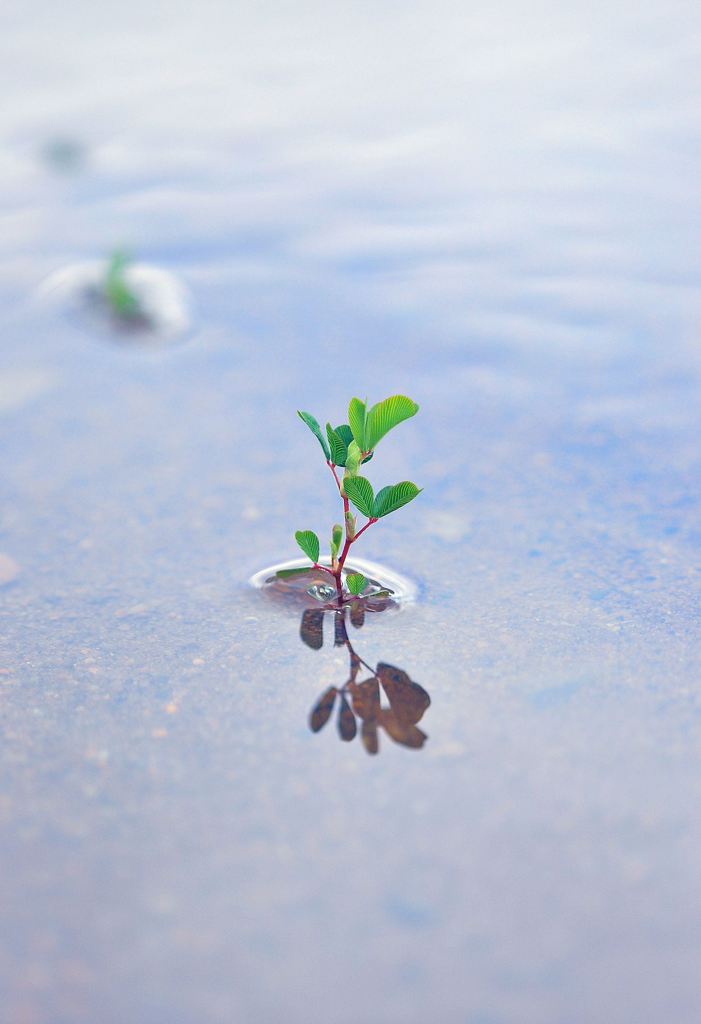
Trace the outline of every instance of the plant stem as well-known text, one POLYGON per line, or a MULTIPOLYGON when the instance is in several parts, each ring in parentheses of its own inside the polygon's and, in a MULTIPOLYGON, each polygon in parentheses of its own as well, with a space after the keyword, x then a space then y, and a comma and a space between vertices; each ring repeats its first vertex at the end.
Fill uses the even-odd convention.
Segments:
POLYGON ((352 541, 352 543, 356 541, 370 526, 374 524, 378 519, 371 517, 368 521, 356 534, 352 541))
MULTIPOLYGON (((350 511, 349 500, 343 492, 340 480, 336 471, 336 465, 330 460, 326 462, 330 468, 343 502, 345 537, 344 547, 338 561, 338 568, 336 572, 331 572, 336 581, 336 585, 339 608, 343 605, 342 571, 349 550, 352 544, 364 533, 367 528, 378 520, 371 517, 368 521, 353 537, 349 536, 347 517, 350 511)), ((316 567, 325 568, 320 566, 316 567)))
POLYGON ((326 572, 335 577, 336 574, 329 568, 318 563, 313 563, 314 568, 326 572))
MULTIPOLYGON (((343 593, 341 580, 343 567, 347 556, 351 546, 371 525, 377 521, 375 518, 370 518, 366 524, 351 538, 348 534, 347 524, 346 527, 346 537, 343 549, 338 561, 339 566, 338 571, 335 575, 336 580, 337 594, 340 604, 343 600, 343 593)), ((344 513, 348 511, 348 499, 344 497, 344 513)))
POLYGON ((340 481, 336 472, 336 466, 332 461, 327 461, 327 465, 328 465, 332 473, 338 489, 340 494, 341 490, 341 485, 340 481))

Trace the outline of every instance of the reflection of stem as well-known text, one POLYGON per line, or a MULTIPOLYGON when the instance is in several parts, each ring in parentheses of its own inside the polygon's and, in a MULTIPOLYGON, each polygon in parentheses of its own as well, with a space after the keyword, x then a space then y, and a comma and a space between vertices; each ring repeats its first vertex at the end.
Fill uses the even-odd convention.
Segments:
MULTIPOLYGON (((429 694, 418 684, 412 681, 404 671, 389 664, 381 663, 374 667, 357 654, 348 636, 346 605, 333 612, 334 634, 334 647, 345 647, 348 652, 350 664, 348 678, 340 685, 327 687, 317 701, 310 715, 309 724, 312 731, 316 733, 326 724, 340 696, 337 729, 342 740, 349 741, 355 738, 359 727, 363 745, 368 754, 377 754, 379 750, 378 734, 382 728, 394 742, 411 749, 421 749, 428 737, 416 726, 431 703, 429 694), (361 679, 363 667, 369 674, 369 678, 361 679), (389 706, 382 706, 383 696, 389 701, 389 706)), ((331 610, 328 604, 325 609, 304 611, 301 632, 302 640, 316 651, 323 645, 322 629, 325 611, 331 610)))
POLYGON ((345 610, 336 614, 342 616, 343 626, 343 642, 349 652, 351 675, 353 679, 357 672, 357 668, 362 665, 370 671, 373 676, 375 675, 375 669, 360 657, 355 650, 348 637, 345 618, 345 610))

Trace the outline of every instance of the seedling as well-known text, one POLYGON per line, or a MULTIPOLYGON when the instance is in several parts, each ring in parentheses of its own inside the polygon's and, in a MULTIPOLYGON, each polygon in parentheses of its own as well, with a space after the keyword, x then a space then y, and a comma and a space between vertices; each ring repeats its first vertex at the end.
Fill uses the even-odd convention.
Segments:
MULTIPOLYGON (((375 494, 369 480, 359 472, 362 465, 369 462, 379 441, 400 423, 415 415, 420 406, 404 395, 394 395, 368 409, 367 403, 353 397, 348 408, 348 423, 334 428, 327 422, 325 436, 317 420, 309 412, 297 411, 300 417, 318 440, 339 492, 343 507, 343 524, 333 525, 330 540, 330 566, 320 564, 320 542, 317 534, 310 530, 297 531, 294 538, 315 567, 333 577, 339 606, 352 601, 363 600, 369 581, 360 573, 347 573, 344 592, 344 566, 352 545, 375 523, 413 500, 421 491, 414 483, 407 481, 384 487, 375 494), (367 520, 360 528, 351 506, 367 520)), ((308 572, 308 568, 279 571, 277 575, 283 577, 308 572)), ((374 591, 372 597, 380 596, 383 592, 374 591)))
POLYGON ((112 254, 103 282, 103 290, 104 298, 110 310, 116 318, 124 322, 137 323, 144 320, 145 316, 139 299, 126 279, 125 272, 130 263, 130 259, 125 253, 118 251, 112 254))

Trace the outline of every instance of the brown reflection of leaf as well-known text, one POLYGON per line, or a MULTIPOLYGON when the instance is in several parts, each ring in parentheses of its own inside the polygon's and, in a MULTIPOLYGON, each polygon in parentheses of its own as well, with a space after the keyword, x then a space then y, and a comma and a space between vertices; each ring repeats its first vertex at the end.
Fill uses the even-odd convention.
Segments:
POLYGON ((377 678, 372 677, 357 684, 351 684, 348 688, 351 694, 353 709, 358 716, 364 720, 377 718, 380 708, 380 693, 377 678))
POLYGON ((364 625, 365 617, 365 613, 363 605, 361 601, 353 601, 350 607, 350 617, 352 625, 359 630, 364 625))
POLYGON ((390 703, 394 719, 399 725, 413 725, 419 721, 430 705, 430 698, 427 692, 418 684, 412 681, 405 671, 381 662, 377 667, 377 675, 390 703))
POLYGON ((357 729, 355 717, 343 693, 341 693, 340 705, 338 719, 338 729, 341 739, 345 741, 351 741, 356 735, 357 729))
POLYGON ((309 647, 315 650, 321 649, 323 645, 323 624, 324 614, 323 610, 312 609, 308 609, 303 612, 300 630, 300 636, 303 642, 309 647))
POLYGON ((374 755, 378 753, 379 749, 377 722, 374 718, 370 720, 363 720, 361 724, 361 737, 363 745, 368 754, 374 755))
POLYGON ((366 751, 370 754, 377 754, 379 749, 377 721, 380 710, 380 691, 377 679, 373 677, 356 684, 350 683, 348 689, 351 694, 353 711, 361 720, 361 738, 366 751))
POLYGON ((332 712, 338 691, 335 687, 331 686, 322 694, 311 712, 309 721, 310 729, 315 733, 321 730, 328 720, 332 712))
POLYGON ((414 725, 400 722, 393 710, 384 709, 380 711, 379 724, 395 742, 412 749, 420 749, 424 744, 427 738, 426 734, 414 725))

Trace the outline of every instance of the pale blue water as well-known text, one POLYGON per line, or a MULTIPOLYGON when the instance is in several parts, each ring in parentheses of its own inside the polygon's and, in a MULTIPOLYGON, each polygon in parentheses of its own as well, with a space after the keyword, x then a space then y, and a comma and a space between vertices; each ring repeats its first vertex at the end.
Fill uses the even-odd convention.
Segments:
POLYGON ((1 57, 6 74, 0 165, 1 430, 0 577, 2 1024, 230 1024, 236 1022, 511 1024, 695 1024, 701 1012, 699 624, 701 299, 698 286, 700 19, 696 4, 486 5, 201 5, 191 11, 158 5, 69 3, 57 12, 37 3, 7 13, 1 57), (376 487, 409 477, 425 489, 416 501, 367 533, 360 554, 415 580, 420 599, 400 612, 372 616, 349 636, 364 661, 398 666, 430 694, 422 750, 406 749, 381 732, 379 756, 339 739, 333 720, 314 736, 306 719, 320 692, 347 680, 347 651, 299 642, 300 610, 272 604, 247 585, 252 572, 295 556, 294 529, 326 531, 338 517, 332 482, 297 407, 338 423, 352 394, 376 400, 396 391, 411 394, 422 410, 381 445, 367 472, 376 487), (177 277, 191 294, 192 329, 182 341, 161 347, 127 344, 38 299, 46 275, 122 246, 177 277), (61 138, 80 144, 61 166, 61 138))

